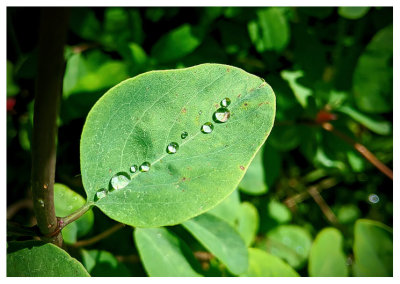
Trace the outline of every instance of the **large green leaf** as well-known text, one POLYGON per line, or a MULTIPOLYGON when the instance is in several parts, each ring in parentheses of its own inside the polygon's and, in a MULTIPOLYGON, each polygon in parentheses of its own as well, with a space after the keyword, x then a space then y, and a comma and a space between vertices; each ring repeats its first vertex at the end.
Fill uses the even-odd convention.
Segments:
POLYGON ((40 242, 41 241, 26 241, 24 242, 12 242, 8 243, 7 254, 7 276, 16 277, 79 277, 90 276, 82 264, 75 259, 68 255, 68 253, 53 244, 40 242))
POLYGON ((252 203, 248 202, 243 202, 240 207, 237 224, 236 228, 239 233, 247 246, 251 245, 257 233, 259 226, 259 215, 256 207, 252 203))
POLYGON ((392 229, 379 222, 364 219, 360 219, 355 223, 354 236, 354 245, 353 247, 355 262, 353 267, 355 276, 380 277, 393 276, 393 233, 392 229))
POLYGON ((372 113, 382 113, 391 111, 393 107, 393 26, 391 25, 381 30, 375 35, 367 46, 365 50, 358 60, 356 68, 353 77, 353 86, 355 102, 360 110, 372 113))
POLYGON ((117 277, 121 277, 132 276, 127 268, 123 263, 119 263, 117 259, 110 252, 99 250, 82 250, 82 260, 83 264, 92 277, 96 277, 113 276, 117 277))
POLYGON ((247 272, 241 275, 247 277, 295 277, 299 276, 297 272, 285 262, 279 258, 260 249, 254 248, 248 248, 249 256, 249 267, 247 272))
POLYGON ((350 7, 346 6, 348 7, 339 7, 338 10, 338 14, 343 17, 349 19, 357 19, 361 18, 369 11, 370 7, 350 7))
POLYGON ((134 232, 134 238, 143 264, 149 276, 166 277, 189 277, 202 276, 193 269, 191 265, 195 260, 190 250, 184 242, 165 228, 161 227, 159 228, 136 228, 134 232))
POLYGON ((267 248, 270 253, 279 257, 287 261, 289 265, 295 268, 301 268, 304 264, 308 257, 312 242, 311 235, 303 228, 299 226, 293 225, 281 225, 271 231, 267 234, 267 248))
POLYGON ((223 263, 225 264, 231 273, 238 275, 245 272, 248 266, 248 257, 246 245, 237 232, 232 227, 222 220, 212 215, 206 213, 189 220, 182 224, 197 240, 213 254, 223 263))
POLYGON ((110 90, 97 102, 88 115, 81 138, 81 166, 83 183, 89 201, 95 200, 96 192, 102 189, 112 189, 110 181, 117 174, 118 190, 110 191, 107 196, 94 203, 107 215, 120 222, 139 227, 151 227, 177 224, 211 209, 232 193, 238 185, 255 154, 264 142, 272 128, 275 112, 275 97, 273 91, 262 79, 231 66, 215 64, 205 64, 190 68, 175 70, 149 72, 123 82, 110 90), (220 107, 219 103, 227 96, 232 102, 228 107, 231 113, 230 119, 225 123, 215 123, 213 133, 205 134, 200 130, 204 123, 213 121, 213 113, 220 107), (132 165, 138 165, 148 161, 151 165, 149 172, 128 173, 132 165), (166 149, 170 142, 178 142, 180 146, 176 154, 168 154, 166 149), (187 139, 180 138, 183 131, 188 133, 187 139))
MULTIPOLYGON (((84 198, 77 193, 72 190, 68 187, 62 184, 56 183, 54 186, 54 199, 56 215, 62 217, 66 216, 74 212, 83 206, 86 202, 84 198)), ((66 226, 62 231, 63 238, 66 243, 72 243, 76 242, 77 238, 81 237, 88 233, 91 229, 93 225, 94 219, 94 215, 91 209, 84 214, 84 215, 74 222, 66 226)))
POLYGON ((319 232, 311 248, 308 266, 309 275, 313 277, 343 277, 348 276, 348 268, 346 264, 346 257, 344 254, 342 246, 343 244, 343 238, 339 230, 332 228, 326 228, 319 232))

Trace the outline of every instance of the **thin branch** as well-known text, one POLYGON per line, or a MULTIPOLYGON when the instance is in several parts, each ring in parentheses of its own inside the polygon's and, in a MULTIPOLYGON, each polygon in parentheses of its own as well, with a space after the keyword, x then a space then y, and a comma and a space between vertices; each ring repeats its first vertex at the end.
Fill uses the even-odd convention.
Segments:
POLYGON ((61 231, 64 227, 73 222, 79 218, 83 215, 89 210, 90 210, 94 203, 93 202, 89 202, 84 205, 84 206, 80 208, 76 211, 69 215, 65 217, 59 218, 59 228, 61 231))
POLYGON ((373 154, 363 145, 355 141, 343 133, 335 129, 333 125, 330 123, 325 123, 321 124, 322 128, 332 133, 345 141, 354 147, 359 153, 379 170, 388 177, 393 180, 393 171, 388 167, 384 164, 373 154))
MULTIPOLYGON (((57 121, 60 100, 62 89, 62 84, 64 68, 64 46, 66 41, 68 20, 68 8, 41 8, 39 43, 39 50, 38 73, 36 84, 32 146, 32 173, 31 177, 32 195, 35 214, 40 231, 43 236, 50 236, 57 230, 58 224, 55 212, 54 201, 54 183, 56 160, 56 153, 57 121)), ((62 245, 62 238, 61 233, 51 237, 44 237, 43 240, 54 243, 61 247, 62 245)))
POLYGON ((323 213, 330 223, 331 223, 336 226, 339 224, 337 217, 335 215, 329 206, 320 194, 317 188, 318 187, 313 186, 315 187, 310 187, 308 190, 309 193, 320 208, 323 213))
POLYGON ((124 227, 125 225, 121 223, 117 224, 105 231, 96 236, 93 237, 86 240, 82 240, 75 243, 71 246, 76 248, 78 247, 82 247, 91 245, 101 240, 106 238, 117 231, 124 227))
POLYGON ((16 202, 7 207, 7 217, 8 221, 10 219, 22 209, 26 208, 33 209, 33 204, 32 199, 28 198, 27 199, 23 199, 16 202))

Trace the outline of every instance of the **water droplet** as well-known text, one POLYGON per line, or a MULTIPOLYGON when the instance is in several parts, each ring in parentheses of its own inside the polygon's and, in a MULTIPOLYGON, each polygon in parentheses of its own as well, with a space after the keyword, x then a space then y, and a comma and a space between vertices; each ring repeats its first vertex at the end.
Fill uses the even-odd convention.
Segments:
POLYGON ((129 184, 130 180, 129 175, 128 175, 125 173, 118 173, 112 177, 111 180, 111 184, 112 188, 117 190, 125 187, 129 184))
POLYGON ((206 123, 202 125, 201 130, 203 133, 208 134, 212 132, 214 128, 214 125, 210 122, 206 122, 206 123))
POLYGON ((379 196, 375 194, 370 194, 368 197, 369 202, 375 204, 379 202, 380 200, 379 196))
POLYGON ((230 105, 231 101, 229 98, 224 98, 220 103, 221 107, 228 107, 230 105))
POLYGON ((198 113, 200 116, 202 113, 201 109, 198 113))
POLYGON ((215 111, 213 116, 213 120, 218 123, 223 123, 227 122, 230 117, 230 111, 226 108, 220 108, 215 111))
POLYGON ((183 133, 182 131, 181 138, 183 139, 187 138, 188 134, 188 132, 184 131, 183 133))
POLYGON ((132 165, 130 168, 131 173, 135 173, 137 171, 138 167, 137 165, 132 165))
POLYGON ((174 154, 178 151, 179 147, 179 145, 175 142, 171 142, 167 147, 166 151, 167 151, 168 154, 174 154))
POLYGON ((38 203, 39 203, 41 207, 44 207, 44 203, 43 199, 38 199, 38 203))
POLYGON ((107 194, 108 193, 106 189, 101 189, 97 191, 95 197, 95 199, 93 200, 97 201, 105 197, 107 194))
POLYGON ((148 172, 150 170, 150 166, 151 166, 149 162, 144 162, 139 168, 140 171, 143 172, 148 172))

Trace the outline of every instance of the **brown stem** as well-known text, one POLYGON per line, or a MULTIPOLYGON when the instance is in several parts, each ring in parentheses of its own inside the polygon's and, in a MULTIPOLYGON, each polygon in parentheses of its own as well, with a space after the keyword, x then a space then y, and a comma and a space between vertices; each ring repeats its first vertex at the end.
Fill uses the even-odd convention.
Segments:
POLYGON ((330 123, 325 123, 321 124, 322 128, 330 132, 339 137, 354 147, 359 153, 379 170, 388 177, 393 180, 393 171, 388 167, 384 164, 373 154, 363 145, 355 141, 343 133, 335 129, 333 125, 330 123))
POLYGON ((106 238, 126 225, 120 223, 118 224, 117 224, 105 231, 96 236, 93 237, 86 240, 83 240, 79 241, 72 245, 72 246, 76 248, 79 247, 88 246, 93 244, 101 240, 106 238))
MULTIPOLYGON (((51 235, 57 228, 58 223, 55 212, 54 203, 54 190, 53 192, 56 161, 56 155, 57 119, 60 99, 62 92, 62 87, 64 67, 64 46, 66 41, 68 18, 68 10, 65 8, 41 8, 40 30, 39 37, 39 57, 34 108, 34 117, 32 147, 32 172, 31 181, 34 210, 37 221, 41 234, 45 236, 51 235)), ((60 233, 55 236, 50 238, 44 238, 45 241, 52 242, 62 247, 62 237, 60 233)))
POLYGON ((308 191, 311 196, 320 208, 321 210, 328 220, 330 222, 334 225, 338 225, 339 224, 337 218, 329 206, 320 194, 317 187, 314 186, 309 188, 308 191))

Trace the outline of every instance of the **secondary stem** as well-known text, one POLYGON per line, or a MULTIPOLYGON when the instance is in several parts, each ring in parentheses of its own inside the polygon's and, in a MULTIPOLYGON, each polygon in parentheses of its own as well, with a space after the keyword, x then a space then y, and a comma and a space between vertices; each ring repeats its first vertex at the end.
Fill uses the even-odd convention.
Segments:
MULTIPOLYGON (((33 133, 32 146, 32 172, 31 181, 34 209, 35 214, 40 231, 43 236, 50 236, 57 230, 58 224, 55 212, 54 203, 54 183, 56 160, 56 155, 57 119, 60 99, 62 91, 62 84, 64 68, 64 47, 67 33, 68 15, 68 10, 64 8, 41 8, 41 12, 39 40, 39 54, 38 71, 35 96, 33 133)), ((62 247, 62 238, 61 233, 48 238, 44 237, 45 241, 52 242, 62 247)))
POLYGON ((125 226, 125 225, 120 223, 118 224, 117 224, 105 231, 89 239, 79 241, 72 245, 74 247, 79 247, 88 246, 93 244, 105 238, 106 238, 115 232, 119 230, 125 226))
POLYGON ((94 203, 92 202, 88 202, 82 207, 76 211, 69 215, 65 217, 59 218, 59 230, 60 230, 69 224, 73 222, 79 218, 83 215, 92 207, 94 203))

